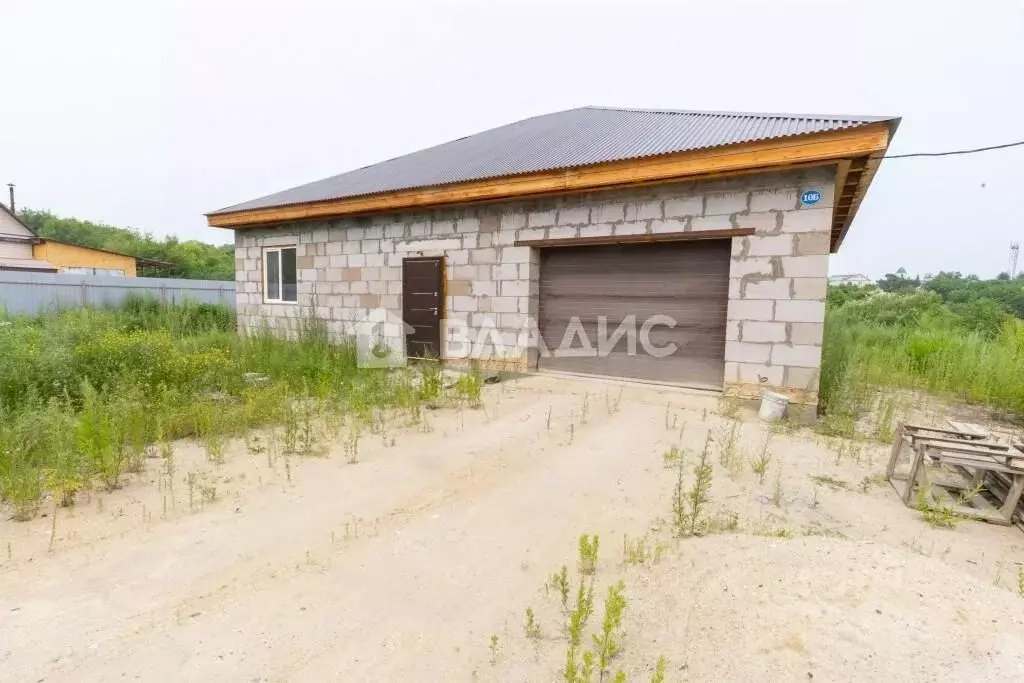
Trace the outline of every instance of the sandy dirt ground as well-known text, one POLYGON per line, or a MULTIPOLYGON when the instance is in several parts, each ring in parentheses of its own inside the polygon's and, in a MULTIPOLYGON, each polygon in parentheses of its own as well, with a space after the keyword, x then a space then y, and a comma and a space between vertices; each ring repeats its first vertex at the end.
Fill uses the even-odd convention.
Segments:
POLYGON ((231 444, 224 465, 210 464, 196 444, 177 443, 173 494, 163 480, 157 459, 119 491, 90 493, 72 510, 59 511, 51 550, 52 513, 28 523, 0 520, 0 681, 560 681, 567 643, 559 600, 545 583, 564 564, 576 582, 576 544, 582 532, 601 536, 592 627, 600 624, 606 586, 622 579, 627 600, 622 651, 613 663, 633 681, 649 681, 659 656, 666 657, 666 681, 799 680, 1024 681, 1024 599, 1018 596, 1018 572, 1024 564, 1024 537, 1019 530, 966 521, 949 530, 929 527, 883 481, 887 446, 827 439, 809 430, 774 433, 768 445, 772 457, 762 484, 746 459, 760 449, 765 429, 749 414, 739 414, 738 463, 730 473, 715 454, 709 516, 736 522, 736 528, 698 538, 674 539, 670 519, 677 472, 662 461, 668 448, 681 445, 692 462, 708 435, 731 429, 715 398, 666 389, 537 375, 486 388, 484 409, 426 411, 420 424, 390 422, 384 434, 362 435, 356 464, 348 464, 342 442, 332 443, 325 457, 276 459, 251 453, 242 441, 231 444), (642 543, 650 555, 643 564, 626 562, 624 539, 642 543), (526 637, 523 614, 528 606, 536 613, 541 637, 526 637), (200 490, 213 488, 217 499, 203 502, 200 490), (194 472, 191 504, 186 480, 194 472))

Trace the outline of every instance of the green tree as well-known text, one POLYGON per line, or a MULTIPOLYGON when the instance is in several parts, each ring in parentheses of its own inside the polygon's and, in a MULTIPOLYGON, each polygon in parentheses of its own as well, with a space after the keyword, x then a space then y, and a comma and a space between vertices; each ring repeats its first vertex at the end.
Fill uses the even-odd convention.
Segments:
POLYGON ((169 277, 197 279, 230 280, 234 278, 234 245, 215 246, 194 240, 180 241, 174 236, 158 239, 151 234, 128 228, 123 228, 67 217, 57 216, 48 211, 21 209, 18 216, 42 237, 92 247, 114 251, 138 257, 167 262, 174 265, 145 274, 169 277))

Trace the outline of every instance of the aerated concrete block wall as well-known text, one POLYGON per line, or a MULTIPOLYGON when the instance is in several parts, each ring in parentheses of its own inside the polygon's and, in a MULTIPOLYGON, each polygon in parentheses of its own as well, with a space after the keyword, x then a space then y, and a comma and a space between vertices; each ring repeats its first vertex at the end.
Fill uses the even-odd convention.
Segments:
MULTIPOLYGON (((379 306, 401 317, 402 259, 413 256, 444 256, 446 265, 445 317, 465 325, 472 343, 471 354, 520 371, 535 368, 537 353, 526 330, 538 313, 539 250, 514 246, 514 241, 751 228, 754 236, 733 239, 724 383, 727 394, 756 398, 765 387, 781 388, 802 403, 816 404, 835 178, 833 169, 761 174, 720 181, 692 182, 460 208, 299 223, 236 232, 237 299, 240 328, 253 329, 265 324, 293 333, 302 317, 314 313, 335 337, 354 334, 354 325, 379 306), (264 304, 262 297, 262 248, 293 244, 298 246, 299 304, 264 304), (799 199, 805 190, 819 190, 822 199, 811 206, 799 199)), ((463 346, 456 342, 457 331, 448 330, 446 355, 463 346)))

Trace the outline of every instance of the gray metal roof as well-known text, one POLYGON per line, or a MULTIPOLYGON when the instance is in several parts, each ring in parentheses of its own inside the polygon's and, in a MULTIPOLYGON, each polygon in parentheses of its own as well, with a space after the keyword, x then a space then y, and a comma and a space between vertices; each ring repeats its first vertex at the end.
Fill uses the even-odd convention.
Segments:
POLYGON ((534 117, 219 210, 214 214, 343 198, 468 181, 590 165, 605 162, 639 158, 861 126, 877 122, 898 123, 898 117, 682 111, 585 107, 534 117))

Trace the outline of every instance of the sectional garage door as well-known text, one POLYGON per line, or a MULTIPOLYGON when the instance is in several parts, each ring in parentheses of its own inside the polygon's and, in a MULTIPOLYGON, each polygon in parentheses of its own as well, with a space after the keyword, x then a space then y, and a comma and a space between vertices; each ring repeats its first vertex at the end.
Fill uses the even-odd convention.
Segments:
POLYGON ((721 388, 723 380, 730 256, 730 240, 546 248, 541 251, 540 272, 539 328, 547 353, 540 354, 539 367, 545 369, 662 381, 704 388, 721 388), (631 347, 629 333, 615 341, 615 330, 634 328, 635 352, 631 347), (650 332, 642 334, 646 322, 650 332))

